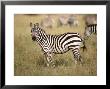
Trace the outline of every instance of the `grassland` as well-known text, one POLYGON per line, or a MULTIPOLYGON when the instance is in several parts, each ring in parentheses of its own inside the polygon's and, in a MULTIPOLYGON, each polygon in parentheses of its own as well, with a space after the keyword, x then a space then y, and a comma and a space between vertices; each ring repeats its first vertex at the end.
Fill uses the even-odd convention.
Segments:
MULTIPOLYGON (((37 43, 32 41, 31 37, 31 33, 30 22, 37 23, 35 22, 40 22, 41 20, 44 16, 42 15, 24 15, 16 14, 14 17, 14 75, 17 76, 96 76, 97 74, 97 39, 96 35, 93 34, 87 41, 86 39, 86 44, 87 50, 83 52, 81 48, 81 53, 84 63, 84 65, 83 66, 79 65, 75 65, 75 64, 72 58, 73 58, 72 52, 71 51, 67 52, 68 53, 54 55, 53 59, 54 59, 56 66, 54 69, 46 66, 44 59, 45 59, 40 47, 37 43)), ((84 15, 77 15, 77 18, 79 21, 80 22, 78 27, 74 27, 64 26, 58 28, 55 22, 55 26, 52 28, 45 28, 46 33, 51 34, 60 34, 66 32, 77 32, 82 36, 83 36, 85 24, 84 19, 83 20, 84 15)), ((53 17, 53 18, 57 18, 54 14, 53 17)))

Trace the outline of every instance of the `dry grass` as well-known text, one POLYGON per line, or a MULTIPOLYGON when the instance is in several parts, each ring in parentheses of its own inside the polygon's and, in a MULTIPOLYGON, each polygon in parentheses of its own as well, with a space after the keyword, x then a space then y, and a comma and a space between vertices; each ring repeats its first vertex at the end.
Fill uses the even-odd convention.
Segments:
MULTIPOLYGON (((87 40, 86 41, 87 51, 85 51, 83 52, 81 48, 81 54, 84 62, 84 66, 78 65, 75 66, 74 62, 72 58, 73 58, 72 52, 70 51, 64 54, 60 54, 54 55, 53 59, 55 59, 56 67, 55 69, 47 67, 46 66, 44 59, 45 59, 40 47, 37 43, 32 41, 30 33, 30 26, 29 28, 30 22, 37 23, 35 22, 40 22, 43 17, 45 17, 42 15, 15 15, 14 18, 14 75, 17 76, 52 76, 50 75, 59 76, 93 76, 97 75, 97 46, 96 42, 97 40, 95 35, 91 35, 91 37, 87 40)), ((51 34, 60 34, 66 32, 78 32, 82 37, 83 35, 85 24, 83 17, 85 15, 77 15, 78 21, 79 19, 80 25, 77 27, 73 27, 65 26, 57 28, 56 25, 51 29, 50 28, 46 29, 48 28, 43 29, 48 33, 51 34)), ((53 16, 56 20, 57 16, 54 15, 53 16)))

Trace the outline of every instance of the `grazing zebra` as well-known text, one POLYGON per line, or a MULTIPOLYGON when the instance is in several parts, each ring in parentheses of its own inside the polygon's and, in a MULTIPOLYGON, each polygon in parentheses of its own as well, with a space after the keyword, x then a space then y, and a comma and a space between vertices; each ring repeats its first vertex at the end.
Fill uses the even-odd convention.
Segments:
POLYGON ((79 26, 79 21, 76 19, 77 18, 72 15, 68 16, 61 16, 58 20, 58 28, 60 26, 69 25, 71 27, 75 26, 79 26))
POLYGON ((43 28, 52 28, 54 23, 54 19, 49 15, 47 15, 42 21, 41 19, 41 23, 40 23, 43 28))
POLYGON ((89 37, 92 33, 96 34, 97 32, 97 24, 89 24, 91 25, 87 25, 85 28, 85 30, 84 34, 85 38, 89 37))
POLYGON ((68 23, 70 27, 75 26, 79 26, 79 22, 76 18, 76 16, 75 18, 72 14, 68 19, 68 23))
POLYGON ((62 16, 58 18, 58 24, 57 22, 59 28, 60 25, 61 26, 68 25, 68 17, 64 16, 62 16))
POLYGON ((41 28, 40 28, 38 23, 37 23, 33 25, 35 26, 33 27, 31 27, 31 33, 32 39, 33 41, 37 41, 37 42, 41 47, 46 57, 47 65, 48 66, 56 67, 55 66, 55 65, 52 59, 52 54, 62 54, 70 50, 72 51, 74 56, 75 62, 76 64, 78 60, 79 61, 82 63, 82 59, 80 53, 79 54, 80 47, 84 47, 83 41, 78 33, 68 33, 70 32, 58 35, 54 35, 46 34, 46 32, 41 28))

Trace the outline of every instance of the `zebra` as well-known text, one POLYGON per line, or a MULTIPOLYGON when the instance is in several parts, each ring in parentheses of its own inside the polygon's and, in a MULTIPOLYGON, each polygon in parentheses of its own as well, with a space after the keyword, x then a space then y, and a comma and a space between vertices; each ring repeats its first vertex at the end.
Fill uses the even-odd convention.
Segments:
POLYGON ((65 26, 69 25, 70 27, 75 26, 79 26, 79 21, 76 19, 77 18, 72 15, 68 16, 63 16, 59 17, 58 22, 58 28, 60 26, 64 26, 65 24, 65 26))
POLYGON ((42 21, 41 19, 41 23, 40 23, 43 28, 52 28, 53 27, 54 19, 49 15, 47 15, 42 21))
POLYGON ((97 34, 97 24, 89 24, 91 25, 87 25, 85 28, 84 37, 85 39, 89 37, 92 33, 97 34))
POLYGON ((73 52, 73 55, 76 65, 78 60, 81 65, 82 63, 82 58, 80 54, 80 52, 79 52, 81 47, 85 47, 83 43, 83 39, 80 37, 79 33, 73 33, 69 32, 62 34, 56 35, 52 35, 48 34, 44 31, 45 30, 39 27, 39 23, 37 23, 33 25, 35 26, 33 27, 31 27, 31 33, 32 39, 33 41, 37 41, 37 43, 41 46, 42 50, 43 51, 46 58, 47 66, 55 67, 55 64, 52 59, 52 55, 55 54, 62 54, 70 50, 73 52))

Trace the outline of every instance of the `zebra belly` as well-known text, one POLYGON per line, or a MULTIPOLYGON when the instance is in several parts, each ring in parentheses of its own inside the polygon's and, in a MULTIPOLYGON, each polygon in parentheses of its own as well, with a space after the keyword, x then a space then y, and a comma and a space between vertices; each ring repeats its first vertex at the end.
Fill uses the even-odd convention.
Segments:
POLYGON ((67 52, 71 49, 66 49, 68 50, 61 51, 57 52, 59 51, 53 51, 52 53, 58 54, 62 54, 67 52))
POLYGON ((69 49, 68 47, 66 48, 61 48, 61 46, 57 46, 56 48, 55 46, 52 52, 56 54, 61 54, 66 52, 70 50, 69 49))

